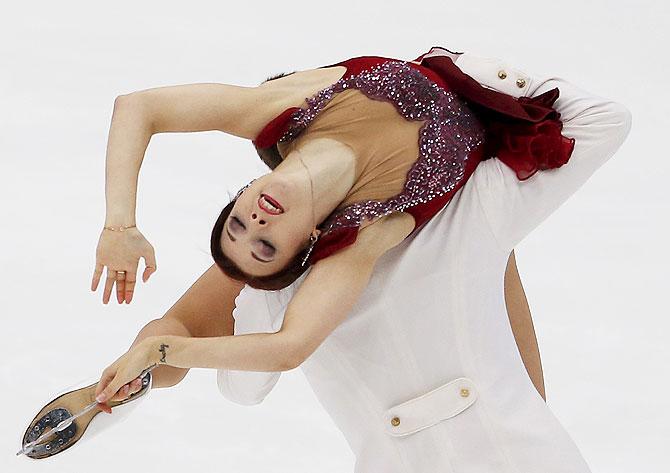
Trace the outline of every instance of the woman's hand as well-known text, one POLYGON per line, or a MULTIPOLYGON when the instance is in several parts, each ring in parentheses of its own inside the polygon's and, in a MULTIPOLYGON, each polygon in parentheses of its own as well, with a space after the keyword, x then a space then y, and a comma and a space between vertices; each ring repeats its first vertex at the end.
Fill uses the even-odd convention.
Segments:
POLYGON ((145 369, 158 364, 150 358, 149 343, 140 342, 125 353, 103 371, 95 390, 96 400, 99 403, 124 399, 141 388, 141 382, 140 375, 145 369))
MULTIPOLYGON (((129 397, 133 394, 139 391, 142 387, 142 379, 138 377, 129 383, 127 383, 115 393, 113 397, 107 401, 121 401, 129 397)), ((99 403, 100 408, 104 411, 111 414, 112 410, 110 406, 105 403, 99 403)))
POLYGON ((135 226, 121 231, 103 229, 100 235, 96 252, 96 262, 91 287, 92 292, 97 289, 104 267, 107 267, 107 276, 103 296, 103 303, 108 304, 114 283, 116 282, 117 301, 120 305, 124 301, 128 304, 132 299, 136 280, 139 258, 144 257, 145 267, 142 277, 144 283, 157 270, 154 248, 135 226))

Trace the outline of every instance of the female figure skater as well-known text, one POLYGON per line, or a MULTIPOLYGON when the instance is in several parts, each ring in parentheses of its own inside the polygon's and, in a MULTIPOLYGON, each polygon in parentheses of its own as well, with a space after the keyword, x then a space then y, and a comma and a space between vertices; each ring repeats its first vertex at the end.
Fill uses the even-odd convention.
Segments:
MULTIPOLYGON (((119 142, 118 156, 135 156, 153 132, 217 129, 253 140, 261 156, 274 171, 248 183, 222 212, 212 231, 211 250, 216 264, 195 283, 203 293, 218 293, 219 307, 202 307, 196 299, 182 314, 200 313, 189 324, 177 317, 142 332, 129 351, 104 370, 95 392, 100 403, 124 397, 137 388, 137 376, 152 366, 178 381, 189 367, 217 368, 220 392, 243 405, 262 401, 282 372, 300 366, 320 400, 347 439, 356 456, 355 472, 497 471, 589 472, 586 462, 527 376, 505 312, 503 278, 513 247, 569 197, 618 149, 630 129, 631 115, 624 106, 586 92, 560 78, 532 76, 499 61, 435 47, 411 62, 369 55, 268 81, 257 88, 211 85, 176 88, 168 106, 159 106, 161 88, 141 92, 141 110, 151 117, 151 128, 136 140, 119 142), (233 312, 235 337, 229 320, 207 321, 206 316, 233 312)), ((106 299, 116 282, 118 300, 131 300, 139 256, 148 260, 145 279, 156 267, 151 248, 134 225, 134 186, 139 166, 130 167, 120 158, 110 164, 107 227, 99 242, 93 290, 107 266, 106 299)))

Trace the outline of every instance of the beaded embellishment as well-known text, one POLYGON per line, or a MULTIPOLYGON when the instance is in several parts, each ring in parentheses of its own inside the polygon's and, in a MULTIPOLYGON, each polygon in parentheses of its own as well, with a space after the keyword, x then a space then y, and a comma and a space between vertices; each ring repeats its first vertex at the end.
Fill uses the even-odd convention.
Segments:
POLYGON ((399 113, 407 120, 426 120, 419 130, 419 156, 408 172, 403 191, 397 195, 385 200, 365 200, 353 203, 331 214, 321 225, 325 233, 338 228, 360 226, 363 219, 379 217, 429 201, 450 191, 462 180, 469 153, 484 141, 484 128, 464 101, 451 92, 444 89, 403 60, 387 60, 358 73, 345 77, 305 100, 309 106, 296 110, 290 117, 291 122, 279 142, 290 141, 300 134, 315 118, 337 93, 354 87, 371 99, 388 101, 394 104, 399 113))

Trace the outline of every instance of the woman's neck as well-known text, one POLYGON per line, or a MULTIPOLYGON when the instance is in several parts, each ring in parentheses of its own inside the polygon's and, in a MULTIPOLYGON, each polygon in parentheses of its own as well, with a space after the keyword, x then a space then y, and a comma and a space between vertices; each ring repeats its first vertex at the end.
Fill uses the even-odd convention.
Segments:
POLYGON ((356 156, 350 147, 340 142, 327 138, 319 138, 310 141, 291 151, 279 165, 272 171, 303 182, 307 198, 311 200, 311 192, 313 194, 316 225, 324 221, 345 198, 355 183, 356 177, 356 156), (310 189, 310 176, 311 178, 312 189, 310 189))

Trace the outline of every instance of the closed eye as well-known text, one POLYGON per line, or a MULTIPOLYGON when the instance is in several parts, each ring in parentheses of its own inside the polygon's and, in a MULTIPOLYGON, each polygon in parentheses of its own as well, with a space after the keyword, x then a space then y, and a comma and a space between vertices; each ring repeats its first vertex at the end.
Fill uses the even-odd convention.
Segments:
MULTIPOLYGON (((267 258, 272 258, 269 260, 264 260, 264 262, 268 262, 272 260, 277 250, 269 241, 262 239, 258 241, 260 241, 263 246, 263 256, 267 258)), ((240 227, 244 230, 246 229, 243 223, 235 216, 231 216, 229 225, 231 229, 234 227, 238 228, 240 227)), ((229 232, 229 235, 232 241, 236 240, 229 232)), ((252 251, 252 255, 255 256, 252 251)))
POLYGON ((260 241, 262 245, 261 255, 265 258, 268 258, 269 261, 274 259, 273 257, 276 251, 274 247, 268 242, 262 239, 258 241, 260 241))
POLYGON ((243 224, 237 217, 233 216, 232 218, 231 216, 231 222, 233 222, 237 225, 241 227, 243 228, 241 229, 245 229, 245 227, 243 224))

